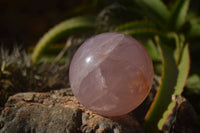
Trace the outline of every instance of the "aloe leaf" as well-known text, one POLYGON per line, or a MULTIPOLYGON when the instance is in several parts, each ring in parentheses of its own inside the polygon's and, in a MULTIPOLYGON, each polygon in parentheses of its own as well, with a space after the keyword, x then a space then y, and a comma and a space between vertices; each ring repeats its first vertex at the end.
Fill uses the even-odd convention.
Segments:
POLYGON ((66 35, 72 34, 74 33, 78 33, 82 31, 85 31, 94 27, 94 18, 92 17, 76 17, 62 22, 51 29, 45 34, 43 36, 36 45, 35 49, 34 50, 32 55, 32 59, 33 63, 36 63, 39 58, 45 49, 46 48, 53 42, 57 40, 66 35))
MULTIPOLYGON (((189 68, 190 63, 189 50, 188 45, 186 45, 183 50, 183 53, 181 58, 180 63, 178 66, 178 74, 177 81, 176 85, 174 89, 174 93, 172 94, 177 95, 181 95, 182 92, 187 79, 188 74, 189 72, 189 70, 190 66, 189 68)), ((163 114, 162 120, 161 118, 158 123, 158 128, 161 130, 164 124, 167 120, 169 115, 170 115, 173 110, 174 106, 175 108, 175 104, 172 100, 171 102, 168 107, 168 108, 163 114)))
POLYGON ((183 50, 182 56, 179 64, 178 67, 179 72, 176 87, 175 85, 175 90, 174 94, 179 95, 182 93, 182 88, 183 88, 185 84, 189 73, 190 65, 190 59, 189 50, 189 46, 190 45, 186 44, 183 50))
POLYGON ((194 75, 191 75, 188 79, 186 83, 186 87, 190 90, 189 91, 193 92, 197 94, 200 94, 200 76, 196 74, 192 74, 194 75))
POLYGON ((145 29, 149 28, 156 29, 156 27, 153 23, 144 21, 132 21, 134 22, 129 22, 121 25, 117 27, 116 27, 115 31, 117 32, 133 29, 140 29, 144 28, 145 29))
POLYGON ((180 42, 179 37, 176 33, 172 32, 173 33, 170 33, 166 36, 169 38, 175 40, 173 41, 176 47, 175 51, 174 52, 174 56, 177 64, 178 62, 181 54, 180 49, 180 42))
POLYGON ((188 10, 190 2, 190 0, 178 0, 175 5, 170 16, 169 21, 169 28, 172 29, 178 30, 182 27, 185 22, 186 17, 188 10))
POLYGON ((176 50, 178 51, 177 54, 177 59, 176 57, 177 64, 179 64, 181 59, 182 53, 183 55, 183 51, 185 44, 185 36, 181 34, 178 36, 179 41, 179 45, 178 43, 177 46, 179 50, 180 51, 176 50))
MULTIPOLYGON (((56 43, 52 43, 54 44, 48 46, 44 52, 43 51, 42 55, 55 55, 55 56, 64 48, 65 44, 66 43, 58 43, 60 44, 56 43)), ((33 53, 33 51, 35 47, 33 46, 32 46, 28 48, 28 52, 31 53, 33 53)))
POLYGON ((175 84, 176 86, 176 82, 178 71, 175 60, 173 54, 174 52, 169 46, 165 45, 161 45, 159 40, 157 37, 156 40, 162 56, 163 66, 161 83, 160 88, 155 97, 155 99, 148 113, 147 112, 146 120, 144 126, 146 131, 151 132, 156 132, 158 131, 158 127, 157 126, 158 122, 162 117, 163 113, 164 113, 168 106, 171 101, 171 94, 172 96, 174 89, 175 84))
POLYGON ((196 19, 194 19, 190 21, 190 29, 188 35, 190 38, 196 38, 200 37, 200 18, 196 19))
POLYGON ((179 34, 179 35, 173 32, 169 33, 166 35, 166 37, 167 39, 172 40, 173 40, 173 42, 176 47, 175 52, 174 50, 174 55, 177 65, 179 63, 182 53, 181 52, 183 48, 185 40, 185 37, 183 35, 179 34))
POLYGON ((161 62, 161 55, 157 47, 156 48, 156 44, 152 41, 154 40, 150 39, 146 42, 148 43, 143 43, 143 44, 145 48, 149 54, 152 60, 156 62, 161 62))
POLYGON ((161 44, 157 36, 156 40, 159 48, 162 55, 163 66, 161 83, 159 91, 157 93, 149 111, 146 116, 146 120, 144 124, 145 130, 149 132, 158 132, 158 130, 161 130, 164 123, 171 112, 175 104, 173 103, 171 99, 173 94, 181 94, 189 71, 189 66, 190 62, 189 57, 188 45, 184 46, 183 52, 180 63, 177 67, 176 61, 174 57, 174 49, 172 49, 168 46, 163 44, 161 44))
POLYGON ((164 3, 160 0, 134 0, 135 3, 141 8, 141 12, 151 20, 155 23, 161 25, 159 26, 163 26, 163 25, 167 20, 169 16, 169 12, 167 8, 164 3))
POLYGON ((128 35, 135 37, 154 37, 155 35, 164 36, 162 33, 157 30, 149 28, 142 28, 140 29, 132 29, 121 31, 119 32, 121 32, 128 35))
POLYGON ((161 35, 163 34, 157 30, 155 25, 153 23, 144 21, 136 21, 132 22, 129 22, 121 25, 117 27, 116 27, 114 31, 116 32, 120 32, 134 37, 152 37, 156 35, 160 35, 164 36, 165 35, 161 35))
MULTIPOLYGON (((56 56, 54 55, 49 55, 47 56, 45 55, 40 58, 39 62, 42 62, 45 63, 43 62, 48 63, 54 63, 56 58, 56 56)), ((69 58, 63 57, 57 62, 55 63, 59 64, 63 64, 61 65, 66 64, 67 64, 69 60, 67 59, 69 58)))

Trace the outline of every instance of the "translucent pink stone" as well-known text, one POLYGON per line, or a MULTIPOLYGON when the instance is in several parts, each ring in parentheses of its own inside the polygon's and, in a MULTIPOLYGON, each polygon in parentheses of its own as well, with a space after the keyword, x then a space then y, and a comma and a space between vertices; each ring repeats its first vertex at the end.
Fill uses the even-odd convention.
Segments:
POLYGON ((74 94, 83 105, 88 109, 98 114, 105 116, 118 116, 123 115, 131 111, 140 105, 148 94, 152 85, 153 77, 153 68, 151 59, 144 47, 140 43, 134 39, 126 35, 118 33, 104 33, 93 37, 88 40, 78 49, 73 58, 70 67, 70 82, 72 90, 74 94))

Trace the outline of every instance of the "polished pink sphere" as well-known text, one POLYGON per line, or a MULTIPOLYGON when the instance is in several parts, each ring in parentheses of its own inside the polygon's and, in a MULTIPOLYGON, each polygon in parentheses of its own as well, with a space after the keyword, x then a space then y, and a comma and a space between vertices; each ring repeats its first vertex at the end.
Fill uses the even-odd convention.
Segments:
POLYGON ((144 47, 136 40, 129 36, 119 33, 104 33, 95 36, 91 38, 82 44, 82 46, 78 49, 73 58, 70 67, 69 75, 71 87, 74 94, 83 105, 88 109, 98 114, 105 116, 120 116, 125 114, 131 111, 140 105, 148 94, 151 88, 153 79, 153 67, 151 59, 144 47))

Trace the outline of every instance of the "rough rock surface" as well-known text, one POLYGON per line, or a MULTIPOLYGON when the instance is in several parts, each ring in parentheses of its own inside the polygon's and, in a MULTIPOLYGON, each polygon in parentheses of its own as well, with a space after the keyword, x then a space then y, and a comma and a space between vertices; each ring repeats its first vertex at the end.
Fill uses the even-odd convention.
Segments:
POLYGON ((4 109, 2 110, 0 118, 0 133, 48 133, 93 133, 128 133, 143 132, 142 128, 141 128, 139 123, 135 120, 131 114, 118 118, 107 118, 94 114, 86 109, 81 105, 79 103, 73 95, 70 89, 60 89, 62 90, 57 90, 49 92, 41 93, 31 92, 23 93, 19 93, 15 95, 10 97, 7 102, 4 109))
MULTIPOLYGON (((148 96, 144 102, 136 109, 128 114, 117 118, 108 118, 98 115, 94 114, 90 111, 84 108, 77 100, 73 95, 70 88, 51 91, 51 92, 40 93, 34 92, 19 93, 9 97, 9 98, 4 108, 0 108, 1 113, 0 118, 0 133, 144 133, 144 132, 140 124, 144 122, 144 117, 151 103, 156 92, 158 87, 159 82, 156 82, 160 80, 154 77, 154 82, 151 90, 148 96)), ((197 119, 195 111, 192 106, 184 97, 180 96, 175 96, 174 100, 177 104, 177 105, 169 119, 166 123, 163 129, 163 133, 200 133, 200 125, 197 119)))

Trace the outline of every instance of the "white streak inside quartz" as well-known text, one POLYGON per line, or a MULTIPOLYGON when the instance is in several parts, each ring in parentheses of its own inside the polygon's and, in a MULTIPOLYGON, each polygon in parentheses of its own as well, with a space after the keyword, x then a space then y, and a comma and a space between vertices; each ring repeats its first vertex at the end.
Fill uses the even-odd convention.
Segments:
MULTIPOLYGON (((123 34, 118 34, 114 36, 112 36, 107 40, 100 44, 95 47, 93 47, 92 51, 88 48, 84 48, 85 50, 75 63, 75 65, 73 65, 83 69, 81 69, 77 70, 80 76, 77 78, 76 79, 76 88, 79 88, 82 81, 85 77, 97 67, 99 66, 99 64, 103 62, 108 57, 104 56, 100 58, 99 56, 103 53, 100 53, 100 51, 104 51, 103 55, 109 55, 120 43, 123 40, 124 36, 123 34), (88 63, 93 63, 95 62, 95 64, 88 65, 88 63), (82 66, 78 66, 78 64, 82 64, 82 66), (90 67, 91 68, 84 69, 86 67, 90 67), (83 61, 86 63, 79 63, 83 61), (118 43, 112 43, 113 41, 118 43), (87 72, 84 71, 87 70, 87 72), (93 61, 94 59, 95 61, 93 61), (111 44, 113 45, 110 45, 111 44)), ((103 75, 101 73, 97 75, 99 75, 99 79, 102 80, 103 86, 101 87, 106 87, 103 75)), ((99 42, 94 42, 94 40, 89 40, 91 41, 86 43, 91 43, 90 45, 92 45, 92 43, 98 43, 99 42)), ((79 93, 77 92, 73 92, 77 94, 79 93)), ((87 46, 89 46, 88 44, 87 46)))

